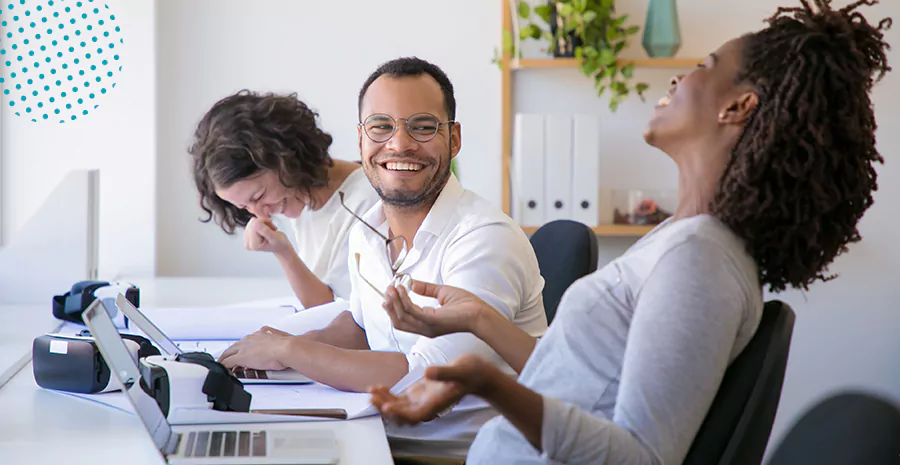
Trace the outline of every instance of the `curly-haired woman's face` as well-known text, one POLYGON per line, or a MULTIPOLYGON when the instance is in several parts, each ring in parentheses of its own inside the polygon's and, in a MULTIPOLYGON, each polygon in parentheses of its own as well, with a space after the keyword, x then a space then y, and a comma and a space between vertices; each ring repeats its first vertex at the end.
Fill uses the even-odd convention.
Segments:
POLYGON ((290 218, 298 218, 305 207, 305 203, 294 193, 283 185, 274 171, 264 170, 259 174, 254 175, 236 182, 229 187, 216 187, 216 195, 239 208, 245 209, 256 216, 268 218, 275 214, 281 214, 290 218))
POLYGON ((723 131, 731 130, 727 111, 746 89, 734 82, 740 66, 742 48, 741 39, 734 39, 724 44, 711 54, 689 74, 674 76, 671 81, 671 87, 667 94, 660 98, 654 109, 654 114, 644 134, 645 141, 673 156, 679 147, 700 142, 717 140, 723 131))

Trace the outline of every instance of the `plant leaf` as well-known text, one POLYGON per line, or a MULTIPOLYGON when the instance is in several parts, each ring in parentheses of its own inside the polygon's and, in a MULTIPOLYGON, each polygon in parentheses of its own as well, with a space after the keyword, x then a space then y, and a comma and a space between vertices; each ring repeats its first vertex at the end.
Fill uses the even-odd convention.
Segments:
POLYGON ((520 38, 524 40, 525 39, 540 39, 542 31, 538 26, 532 23, 530 23, 520 30, 520 38))
POLYGON ((568 17, 572 15, 573 13, 573 5, 567 3, 562 5, 560 9, 560 15, 564 17, 568 17))
POLYGON ((590 76, 594 74, 598 68, 598 64, 596 59, 586 59, 581 66, 582 71, 585 75, 590 76))
POLYGON ((635 89, 638 94, 641 95, 649 88, 649 85, 645 83, 641 82, 641 83, 636 84, 635 89))
POLYGON ((513 50, 514 44, 511 32, 508 30, 504 30, 502 37, 502 46, 505 53, 510 53, 511 56, 513 50))
POLYGON ((634 69, 635 67, 634 63, 629 63, 629 64, 622 68, 621 72, 623 76, 627 79, 628 79, 632 78, 634 69))
POLYGON ((517 10, 519 17, 524 19, 528 19, 530 15, 530 6, 527 2, 523 1, 517 1, 517 10))
POLYGON ((609 66, 614 65, 616 61, 616 57, 612 50, 608 48, 605 48, 600 51, 599 59, 601 65, 605 66, 609 66))
POLYGON ((598 97, 603 95, 607 87, 602 85, 598 87, 597 93, 598 97))
POLYGON ((587 0, 573 0, 573 6, 575 10, 579 13, 584 13, 587 7, 587 0))
POLYGON ((548 4, 546 5, 534 6, 533 12, 538 16, 544 21, 548 23, 550 22, 550 18, 553 6, 548 4))
POLYGON ((588 11, 584 13, 582 17, 584 24, 589 24, 593 22, 597 17, 597 13, 594 11, 588 11))
POLYGON ((618 54, 626 45, 626 41, 623 40, 615 44, 613 48, 613 52, 618 55, 618 54))
POLYGON ((631 26, 627 28, 626 28, 624 32, 625 35, 632 35, 636 33, 640 30, 640 26, 631 26))

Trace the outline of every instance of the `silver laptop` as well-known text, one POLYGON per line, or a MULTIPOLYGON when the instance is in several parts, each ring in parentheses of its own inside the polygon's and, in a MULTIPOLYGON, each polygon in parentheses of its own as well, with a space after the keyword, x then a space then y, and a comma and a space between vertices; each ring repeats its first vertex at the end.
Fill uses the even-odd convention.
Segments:
POLYGON ((150 434, 158 449, 169 464, 336 464, 339 458, 338 447, 334 432, 324 429, 265 429, 253 424, 218 425, 214 427, 182 426, 172 427, 167 421, 156 401, 144 391, 138 367, 127 350, 107 311, 100 303, 97 298, 81 316, 90 330, 102 356, 120 384, 139 418, 150 434))
MULTIPOLYGON (((121 312, 144 333, 167 355, 178 355, 184 352, 138 309, 120 293, 116 299, 116 305, 121 312)), ((311 379, 291 369, 283 370, 256 370, 244 368, 234 368, 233 373, 245 384, 308 384, 314 382, 311 379)))

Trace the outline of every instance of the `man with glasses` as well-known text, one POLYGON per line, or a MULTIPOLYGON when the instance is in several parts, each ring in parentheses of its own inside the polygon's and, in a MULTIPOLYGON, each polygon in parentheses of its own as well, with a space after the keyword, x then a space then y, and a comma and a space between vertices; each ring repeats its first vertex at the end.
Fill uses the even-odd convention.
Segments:
MULTIPOLYGON (((323 330, 292 337, 267 328, 240 341, 222 356, 226 365, 270 370, 291 367, 313 379, 343 390, 363 392, 375 384, 393 385, 410 371, 447 363, 466 352, 482 355, 513 376, 514 372, 492 349, 472 334, 456 334, 430 338, 394 329, 383 307, 385 289, 408 285, 411 279, 455 286, 473 293, 533 337, 541 337, 547 328, 541 295, 543 283, 533 249, 520 227, 498 208, 463 187, 450 172, 450 160, 461 151, 461 124, 455 121, 455 100, 451 81, 437 66, 416 58, 400 58, 383 64, 367 79, 360 92, 358 138, 364 172, 382 200, 367 212, 347 211, 360 221, 350 233, 349 258, 351 286, 350 308, 323 330)), ((463 458, 480 425, 497 414, 487 404, 466 398, 456 407, 433 421, 409 428, 387 427, 394 454, 463 458)), ((434 299, 409 293, 417 305, 439 307, 434 299)))

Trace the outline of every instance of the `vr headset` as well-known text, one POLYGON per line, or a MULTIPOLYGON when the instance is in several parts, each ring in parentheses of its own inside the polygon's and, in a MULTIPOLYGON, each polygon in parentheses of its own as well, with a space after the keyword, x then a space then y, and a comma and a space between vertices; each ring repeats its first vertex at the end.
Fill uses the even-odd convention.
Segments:
MULTIPOLYGON (((139 302, 139 289, 132 284, 116 282, 112 283, 104 281, 81 281, 75 283, 69 291, 61 295, 54 296, 52 300, 52 310, 55 318, 67 321, 82 324, 81 315, 95 299, 110 299, 114 302, 117 295, 121 293, 136 307, 140 307, 139 302)), ((123 327, 128 327, 125 321, 123 327)))
POLYGON ((149 356, 140 360, 139 368, 148 395, 156 399, 164 415, 168 416, 170 411, 180 408, 204 408, 222 411, 249 412, 252 395, 245 390, 242 382, 208 353, 193 352, 172 356, 149 356))
MULTIPOLYGON (((108 332, 96 334, 97 338, 121 337, 135 364, 139 369, 143 381, 142 386, 148 394, 156 400, 165 415, 177 407, 200 408, 228 411, 249 412, 251 396, 244 388, 242 383, 232 373, 209 354, 198 352, 161 356, 161 352, 147 339, 141 336, 120 333, 111 325, 108 332)), ((43 388, 89 394, 116 390, 119 386, 110 386, 110 370, 97 346, 95 338, 85 329, 76 335, 48 334, 37 337, 33 343, 33 369, 36 383, 43 388)), ((111 313, 117 311, 115 301, 117 293, 110 298, 96 298, 79 314, 87 312, 107 318, 112 322, 111 313)), ((81 292, 96 292, 89 290, 86 286, 81 292)))
MULTIPOLYGON (((118 389, 116 385, 110 386, 110 372, 89 332, 85 330, 76 335, 54 334, 45 334, 34 339, 32 350, 33 357, 32 364, 35 381, 42 388, 87 394, 105 392, 118 389)), ((151 344, 148 339, 135 335, 121 334, 123 341, 136 363, 142 358, 160 354, 159 350, 151 344)))

